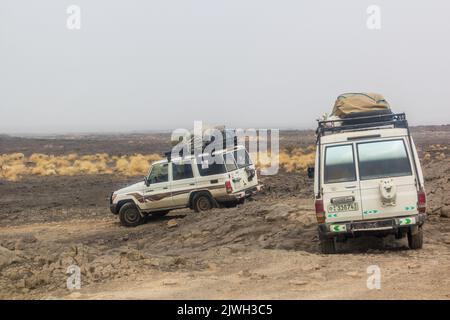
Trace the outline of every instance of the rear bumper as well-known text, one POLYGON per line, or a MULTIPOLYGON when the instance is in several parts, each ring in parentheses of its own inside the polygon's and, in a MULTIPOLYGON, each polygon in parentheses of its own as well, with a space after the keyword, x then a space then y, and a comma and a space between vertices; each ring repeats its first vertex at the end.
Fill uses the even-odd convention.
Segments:
POLYGON ((247 189, 237 192, 228 194, 221 196, 215 198, 219 202, 233 202, 237 200, 241 200, 252 196, 261 191, 263 187, 262 185, 256 185, 258 186, 251 187, 247 189))
POLYGON ((319 224, 319 235, 324 238, 341 237, 354 237, 363 234, 395 234, 400 231, 404 231, 406 232, 415 227, 423 225, 426 219, 426 214, 422 213, 409 216, 404 216, 371 220, 362 220, 346 222, 327 223, 319 224))
POLYGON ((252 196, 256 194, 262 190, 262 185, 258 185, 256 186, 255 186, 233 194, 234 197, 239 200, 240 199, 247 198, 252 196))

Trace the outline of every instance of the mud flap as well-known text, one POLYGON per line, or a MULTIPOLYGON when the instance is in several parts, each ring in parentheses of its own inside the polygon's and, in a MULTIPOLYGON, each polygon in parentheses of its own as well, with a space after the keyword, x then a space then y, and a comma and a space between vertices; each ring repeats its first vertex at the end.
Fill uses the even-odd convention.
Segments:
POLYGON ((419 229, 418 225, 414 225, 410 227, 409 232, 412 234, 410 235, 414 235, 418 234, 419 230, 419 229))

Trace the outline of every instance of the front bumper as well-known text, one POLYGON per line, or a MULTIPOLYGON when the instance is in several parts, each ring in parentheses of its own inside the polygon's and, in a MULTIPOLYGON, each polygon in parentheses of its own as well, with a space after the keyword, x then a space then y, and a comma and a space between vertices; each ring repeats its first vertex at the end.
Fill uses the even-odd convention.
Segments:
POLYGON ((423 225, 426 219, 426 214, 420 213, 415 215, 386 218, 371 220, 362 220, 346 222, 324 223, 319 225, 319 232, 320 236, 326 238, 337 237, 353 237, 358 235, 367 233, 378 234, 382 233, 389 234, 395 234, 401 231, 407 231, 415 227, 423 225))
POLYGON ((110 210, 113 214, 117 214, 118 213, 117 210, 117 204, 110 204, 110 210))

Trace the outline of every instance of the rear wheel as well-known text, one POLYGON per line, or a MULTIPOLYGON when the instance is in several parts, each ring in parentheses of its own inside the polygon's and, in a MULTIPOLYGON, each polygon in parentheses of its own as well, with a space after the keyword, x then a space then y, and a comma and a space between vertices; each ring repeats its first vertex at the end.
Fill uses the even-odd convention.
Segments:
POLYGON ((334 254, 336 251, 335 246, 335 242, 334 238, 323 238, 325 239, 321 239, 320 242, 321 252, 324 254, 334 254))
POLYGON ((417 230, 413 230, 408 232, 408 244, 411 250, 412 249, 421 249, 423 245, 423 232, 422 227, 418 227, 418 229, 417 230))
POLYGON ((138 209, 135 205, 134 203, 125 203, 120 209, 119 213, 119 217, 121 224, 127 227, 134 227, 142 223, 143 219, 138 209))
POLYGON ((213 208, 213 204, 212 200, 210 196, 206 194, 199 194, 193 197, 193 207, 196 212, 199 212, 211 210, 213 208))

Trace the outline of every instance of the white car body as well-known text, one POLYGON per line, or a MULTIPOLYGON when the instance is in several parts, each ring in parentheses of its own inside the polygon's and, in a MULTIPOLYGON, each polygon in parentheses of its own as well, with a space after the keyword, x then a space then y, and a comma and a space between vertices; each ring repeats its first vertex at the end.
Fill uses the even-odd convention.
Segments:
POLYGON ((143 181, 113 192, 110 199, 110 208, 113 213, 118 214, 125 203, 134 203, 142 216, 148 213, 159 212, 188 207, 193 208, 192 200, 195 194, 200 192, 207 193, 216 204, 235 203, 258 192, 261 187, 258 182, 255 166, 252 162, 244 146, 237 146, 215 152, 215 156, 220 157, 226 155, 232 155, 231 162, 209 165, 199 163, 194 154, 182 158, 168 159, 155 162, 151 165, 148 177, 143 181), (239 164, 234 157, 243 156, 249 160, 239 164), (159 176, 154 174, 154 170, 163 170, 159 176))
POLYGON ((322 241, 328 242, 329 249, 334 247, 331 241, 367 234, 381 235, 395 234, 399 239, 406 234, 413 235, 420 229, 425 220, 425 194, 423 174, 415 146, 407 126, 398 128, 394 125, 374 126, 357 130, 337 129, 330 133, 318 136, 314 177, 314 189, 316 204, 316 213, 319 226, 319 235, 322 241))

